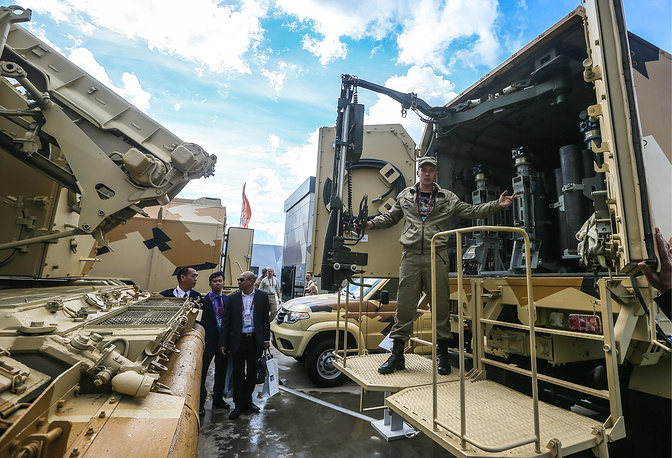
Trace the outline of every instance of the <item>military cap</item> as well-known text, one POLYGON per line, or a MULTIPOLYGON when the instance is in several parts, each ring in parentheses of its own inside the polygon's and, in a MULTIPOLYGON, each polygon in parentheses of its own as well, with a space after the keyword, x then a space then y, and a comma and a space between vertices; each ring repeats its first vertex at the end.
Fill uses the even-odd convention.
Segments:
POLYGON ((437 161, 435 158, 428 156, 422 156, 418 161, 418 168, 419 168, 426 164, 437 166, 437 161))

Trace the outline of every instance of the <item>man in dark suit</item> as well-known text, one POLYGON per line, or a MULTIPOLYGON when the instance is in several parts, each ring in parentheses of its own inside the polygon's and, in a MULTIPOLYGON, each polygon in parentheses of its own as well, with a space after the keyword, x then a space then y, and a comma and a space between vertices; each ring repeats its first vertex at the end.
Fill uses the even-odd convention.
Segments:
POLYGON ((263 349, 270 347, 270 325, 269 316, 270 308, 268 294, 254 287, 255 276, 251 271, 242 272, 238 280, 239 291, 227 296, 227 304, 222 322, 219 344, 222 354, 228 353, 232 359, 233 375, 233 398, 236 408, 229 414, 229 419, 235 419, 245 411, 257 412, 261 409, 252 402, 252 394, 254 390, 256 378, 256 362, 261 356, 263 349))
POLYGON ((201 296, 201 294, 193 289, 197 283, 198 273, 195 269, 188 267, 181 267, 176 270, 176 275, 178 282, 178 286, 173 289, 167 289, 159 293, 165 297, 175 297, 182 298, 186 296, 190 297, 191 299, 195 299, 201 296))
POLYGON ((215 362, 215 377, 213 391, 213 407, 228 409, 231 408, 223 399, 228 358, 219 351, 219 333, 226 306, 226 299, 222 293, 224 278, 222 272, 213 272, 209 278, 210 292, 202 297, 202 315, 200 323, 205 330, 205 344, 202 368, 199 415, 205 415, 204 403, 207 397, 206 380, 210 364, 214 356, 215 362))

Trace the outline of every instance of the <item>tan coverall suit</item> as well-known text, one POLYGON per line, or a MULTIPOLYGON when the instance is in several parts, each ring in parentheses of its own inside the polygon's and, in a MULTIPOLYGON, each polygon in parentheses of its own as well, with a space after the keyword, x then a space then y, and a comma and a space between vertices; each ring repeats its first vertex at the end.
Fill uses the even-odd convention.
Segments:
MULTIPOLYGON (((449 230, 449 221, 454 215, 467 219, 477 219, 486 218, 501 209, 497 200, 483 204, 473 205, 463 202, 453 192, 440 188, 435 182, 434 187, 434 206, 424 222, 420 214, 418 203, 418 185, 404 189, 397 197, 394 205, 387 213, 376 216, 373 220, 373 229, 387 228, 396 224, 405 216, 405 220, 399 241, 403 247, 399 273, 400 278, 398 296, 398 302, 394 325, 390 333, 392 339, 398 338, 406 342, 410 339, 414 320, 422 290, 426 291, 431 301, 431 240, 435 233, 449 230)), ((448 339, 452 337, 450 329, 448 267, 446 249, 449 240, 445 237, 437 240, 437 270, 436 274, 437 308, 437 331, 439 339, 448 339)))

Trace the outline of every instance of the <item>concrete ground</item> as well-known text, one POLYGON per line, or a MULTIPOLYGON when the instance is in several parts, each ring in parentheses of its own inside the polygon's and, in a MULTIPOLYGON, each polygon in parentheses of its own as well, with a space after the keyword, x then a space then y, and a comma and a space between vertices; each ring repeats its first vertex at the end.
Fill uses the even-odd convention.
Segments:
MULTIPOLYGON (((279 393, 271 398, 256 398, 255 403, 262 409, 258 414, 246 413, 234 420, 228 420, 229 410, 212 407, 210 398, 206 403, 206 415, 202 417, 198 448, 200 457, 256 457, 271 458, 291 456, 296 457, 410 457, 452 457, 449 453, 422 433, 410 439, 401 439, 388 442, 377 433, 366 418, 383 419, 383 410, 368 411, 363 414, 359 413, 359 387, 351 381, 337 388, 316 388, 307 377, 302 364, 272 349, 279 363, 279 377, 284 383, 279 393)), ((364 398, 367 406, 383 406, 383 393, 370 393, 364 398)), ((208 378, 208 389, 212 389, 214 365, 210 367, 208 378)))

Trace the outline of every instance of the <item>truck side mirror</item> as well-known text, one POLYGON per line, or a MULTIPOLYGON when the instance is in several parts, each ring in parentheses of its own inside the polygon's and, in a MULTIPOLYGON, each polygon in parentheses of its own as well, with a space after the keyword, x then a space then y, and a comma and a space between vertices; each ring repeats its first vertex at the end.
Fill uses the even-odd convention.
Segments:
POLYGON ((390 304, 389 303, 389 292, 386 290, 382 290, 381 292, 380 290, 380 295, 379 302, 384 305, 390 304))

